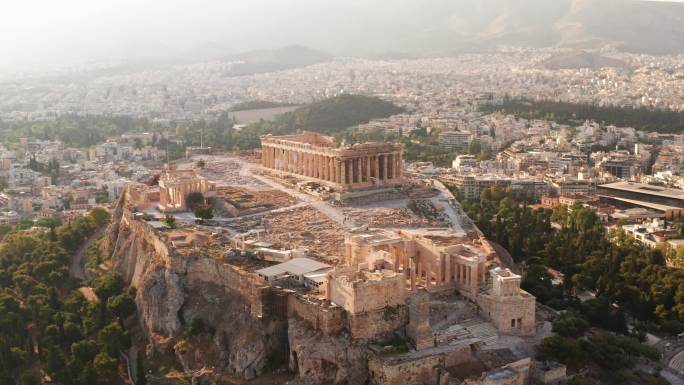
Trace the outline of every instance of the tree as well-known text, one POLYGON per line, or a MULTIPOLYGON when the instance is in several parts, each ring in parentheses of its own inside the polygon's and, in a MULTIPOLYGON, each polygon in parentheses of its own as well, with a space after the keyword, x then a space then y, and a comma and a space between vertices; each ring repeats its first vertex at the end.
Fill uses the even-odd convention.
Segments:
POLYGON ((71 353, 74 359, 84 364, 89 362, 93 360, 98 353, 99 349, 97 342, 93 340, 81 340, 83 341, 76 342, 71 345, 71 353))
POLYGON ((103 347, 104 351, 111 356, 116 357, 123 350, 130 348, 131 343, 129 334, 124 330, 118 322, 112 322, 100 331, 98 337, 100 343, 103 347))
POLYGON ((93 219, 97 227, 101 227, 107 224, 110 220, 111 216, 107 210, 101 207, 94 207, 89 211, 88 216, 93 219))
MULTIPOLYGON (((101 352, 96 355, 93 362, 93 366, 98 377, 101 382, 104 383, 110 382, 112 380, 117 377, 118 360, 114 358, 105 352, 101 352)), ((118 351, 117 354, 118 357, 118 351)))
POLYGON ((577 338, 582 336, 588 330, 589 326, 588 322, 578 314, 572 311, 567 311, 560 314, 558 318, 553 323, 553 332, 565 337, 577 338))
POLYGON ((109 298, 121 294, 125 286, 121 275, 115 272, 111 272, 105 275, 104 275, 96 280, 93 286, 93 288, 98 297, 103 303, 107 303, 109 298))
POLYGON ((176 221, 174 216, 170 215, 167 214, 163 220, 163 223, 170 229, 174 229, 176 226, 176 221))
POLYGON ((205 203, 205 199, 202 193, 200 192, 192 192, 187 195, 186 200, 186 206, 189 210, 193 211, 205 203))
POLYGON ((213 218, 213 210, 211 206, 203 206, 195 209, 195 216, 203 220, 208 220, 213 218))
POLYGON ((582 365, 585 359, 585 354, 580 344, 577 340, 565 338, 557 335, 544 338, 539 346, 538 350, 539 358, 547 360, 554 360, 570 366, 576 367, 582 365))
POLYGON ((122 320, 135 313, 136 309, 135 303, 133 299, 129 293, 124 293, 110 298, 107 302, 107 307, 110 312, 115 315, 122 320))

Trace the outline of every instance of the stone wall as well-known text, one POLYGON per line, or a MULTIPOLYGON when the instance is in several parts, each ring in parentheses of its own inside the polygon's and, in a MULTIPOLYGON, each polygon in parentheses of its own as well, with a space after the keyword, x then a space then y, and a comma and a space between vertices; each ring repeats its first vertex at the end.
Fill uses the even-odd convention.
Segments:
POLYGON ((329 274, 328 288, 330 301, 342 306, 351 314, 370 312, 383 309, 388 306, 404 305, 406 296, 406 280, 403 274, 390 271, 372 272, 360 272, 371 278, 365 279, 359 279, 353 268, 339 268, 329 274), (377 273, 381 278, 374 277, 377 273))
POLYGON ((312 328, 319 331, 325 335, 336 335, 346 328, 345 311, 342 307, 336 306, 324 305, 292 292, 288 295, 287 306, 288 319, 297 316, 310 324, 312 328))
POLYGON ((390 337, 395 331, 404 328, 408 321, 408 308, 404 305, 399 305, 369 312, 349 315, 348 321, 349 329, 353 339, 374 339, 390 337))
POLYGON ((451 350, 430 352, 403 360, 384 359, 383 357, 372 357, 369 361, 370 383, 375 385, 436 384, 439 380, 439 372, 441 368, 450 367, 471 361, 472 358, 470 346, 465 345, 451 350))

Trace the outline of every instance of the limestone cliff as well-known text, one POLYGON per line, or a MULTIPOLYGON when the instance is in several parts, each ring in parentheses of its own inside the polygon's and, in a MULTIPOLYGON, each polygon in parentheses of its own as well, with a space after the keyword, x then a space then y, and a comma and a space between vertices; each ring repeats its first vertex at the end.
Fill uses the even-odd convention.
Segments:
POLYGON ((180 254, 168 247, 166 240, 145 222, 133 219, 122 200, 119 205, 107 234, 107 245, 112 255, 113 267, 122 274, 126 281, 137 288, 136 302, 143 330, 155 349, 164 349, 173 344, 161 344, 156 341, 169 341, 169 336, 182 341, 184 326, 199 318, 210 336, 209 343, 202 343, 200 354, 193 340, 181 342, 173 347, 176 355, 187 370, 194 370, 204 367, 213 367, 216 374, 228 374, 249 379, 261 373, 266 365, 274 360, 284 361, 287 356, 287 322, 284 317, 264 316, 266 289, 257 282, 251 282, 252 277, 221 261, 198 253, 180 254))
POLYGON ((290 351, 290 370, 298 373, 298 379, 292 382, 292 385, 307 384, 365 384, 368 378, 368 349, 365 343, 354 343, 348 334, 344 333, 337 336, 327 336, 311 327, 307 322, 296 319, 290 319, 288 330, 290 351))

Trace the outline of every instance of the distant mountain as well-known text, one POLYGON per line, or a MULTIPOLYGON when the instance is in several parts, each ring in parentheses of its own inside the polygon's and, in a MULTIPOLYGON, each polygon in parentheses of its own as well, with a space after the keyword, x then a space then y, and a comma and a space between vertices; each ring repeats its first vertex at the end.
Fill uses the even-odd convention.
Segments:
POLYGON ((225 75, 230 76, 239 76, 272 72, 302 67, 328 61, 333 58, 329 54, 306 47, 298 45, 292 45, 273 50, 256 50, 230 56, 223 59, 225 61, 235 62, 230 71, 225 75))
POLYGON ((443 27, 451 30, 455 45, 486 47, 502 44, 524 45, 540 47, 551 46, 582 48, 599 48, 609 44, 625 51, 654 54, 677 53, 684 52, 684 4, 664 2, 631 0, 455 0, 454 11, 444 22, 443 27))
POLYGON ((592 53, 584 51, 576 51, 572 52, 555 55, 541 63, 543 67, 554 70, 561 69, 599 68, 608 67, 625 67, 626 63, 618 59, 602 56, 596 53, 592 53))

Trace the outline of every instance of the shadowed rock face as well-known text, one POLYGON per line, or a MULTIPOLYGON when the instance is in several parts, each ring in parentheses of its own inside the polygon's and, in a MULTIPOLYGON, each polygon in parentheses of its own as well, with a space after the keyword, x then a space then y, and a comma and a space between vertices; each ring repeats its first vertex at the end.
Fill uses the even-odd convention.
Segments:
POLYGON ((143 222, 133 219, 122 197, 106 235, 106 247, 112 254, 113 266, 127 282, 137 288, 136 301, 140 323, 153 351, 173 353, 185 371, 198 371, 204 368, 212 368, 201 381, 206 384, 223 384, 227 376, 252 379, 271 369, 288 365, 297 376, 293 383, 313 383, 350 384, 364 383, 368 375, 367 344, 352 342, 348 333, 327 337, 296 317, 288 319, 282 312, 282 300, 287 298, 262 286, 250 276, 218 260, 198 252, 181 253, 167 246, 167 241, 143 222), (185 337, 189 325, 199 318, 204 329, 200 335, 190 338, 185 337))
POLYGON ((210 257, 199 255, 181 255, 166 246, 165 242, 139 221, 125 219, 125 210, 119 209, 108 231, 108 242, 112 255, 114 268, 122 274, 126 281, 137 288, 136 300, 141 326, 154 349, 160 351, 171 349, 186 370, 197 370, 205 366, 215 368, 215 374, 251 378, 261 373, 267 364, 278 357, 284 362, 287 357, 287 321, 273 317, 253 317, 251 310, 254 303, 260 303, 260 299, 255 300, 253 291, 242 288, 235 272, 226 265, 210 257), (168 342, 181 340, 187 325, 197 319, 201 320, 207 333, 201 338, 187 340, 178 344, 168 342))

